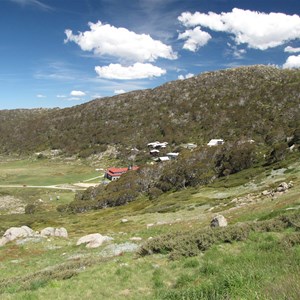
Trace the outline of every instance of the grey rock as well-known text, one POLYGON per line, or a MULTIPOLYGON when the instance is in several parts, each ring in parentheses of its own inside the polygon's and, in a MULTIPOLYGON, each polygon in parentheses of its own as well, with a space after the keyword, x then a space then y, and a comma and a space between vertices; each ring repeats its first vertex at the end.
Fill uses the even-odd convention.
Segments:
POLYGON ((0 247, 1 247, 8 243, 10 240, 5 237, 2 237, 0 240, 0 247))
POLYGON ((96 248, 101 246, 104 242, 113 240, 114 239, 108 236, 102 236, 102 235, 98 233, 93 233, 95 234, 90 234, 82 237, 77 241, 76 245, 86 244, 86 247, 89 248, 96 248))
POLYGON ((283 192, 289 189, 289 185, 285 182, 283 182, 281 183, 280 184, 277 188, 276 191, 279 192, 283 192))
POLYGON ((222 215, 218 215, 214 217, 211 221, 211 227, 226 227, 228 224, 226 218, 222 215))
POLYGON ((62 228, 47 227, 42 230, 40 234, 43 237, 47 237, 51 236, 58 237, 68 238, 68 233, 66 229, 62 227, 62 228))
POLYGON ((55 232, 55 228, 51 227, 47 227, 47 228, 42 229, 40 233, 41 236, 43 237, 54 236, 55 232))
POLYGON ((101 251, 100 255, 104 257, 109 257, 116 256, 120 255, 125 252, 134 252, 140 247, 136 244, 126 242, 128 243, 118 244, 112 244, 107 246, 101 251))
POLYGON ((143 239, 140 237, 133 237, 129 239, 132 241, 140 241, 143 239))
POLYGON ((19 238, 24 238, 35 235, 35 232, 27 226, 24 226, 20 227, 12 227, 6 230, 6 231, 3 236, 5 238, 9 240, 10 241, 12 241, 19 238))
POLYGON ((54 235, 57 237, 69 238, 68 237, 68 233, 66 229, 62 227, 63 228, 56 228, 55 231, 54 235))
POLYGON ((271 194, 271 192, 267 190, 264 190, 262 193, 263 196, 266 196, 271 194))

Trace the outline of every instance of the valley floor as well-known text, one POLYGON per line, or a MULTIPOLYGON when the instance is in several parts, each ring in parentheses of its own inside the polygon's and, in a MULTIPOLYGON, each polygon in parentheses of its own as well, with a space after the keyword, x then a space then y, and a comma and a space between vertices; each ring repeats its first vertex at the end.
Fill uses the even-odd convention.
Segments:
MULTIPOLYGON (((61 189, 53 191, 49 186, 60 186, 66 182, 86 184, 91 177, 97 180, 98 174, 88 167, 81 164, 72 166, 68 169, 56 163, 52 169, 38 163, 28 164, 21 162, 1 165, 0 198, 22 206, 41 200, 37 211, 32 215, 24 214, 24 210, 12 213, 13 207, 0 206, 0 225, 1 235, 9 227, 26 225, 38 232, 48 226, 67 228, 69 239, 54 237, 16 240, 0 248, 0 299, 202 299, 300 299, 300 249, 299 222, 283 229, 277 224, 279 216, 297 216, 300 208, 300 161, 294 161, 283 166, 278 165, 276 169, 257 169, 246 170, 219 180, 209 186, 184 190, 174 193, 168 193, 153 201, 141 198, 125 206, 112 208, 80 214, 61 214, 56 211, 57 205, 71 202, 74 196, 74 191, 61 189), (195 234, 199 242, 209 230, 210 219, 219 213, 225 216, 229 224, 225 232, 229 236, 226 242, 214 242, 204 251, 198 251, 190 238, 195 234), (114 238, 97 249, 88 249, 83 246, 76 246, 77 239, 84 235, 97 232, 114 238), (232 232, 241 224, 258 224, 268 221, 268 230, 252 231, 243 238, 232 237, 232 232), (132 251, 136 246, 146 249, 155 245, 158 253, 144 256, 132 251), (276 189, 283 182, 292 182, 290 188, 282 192, 276 189), (31 175, 26 182, 17 169, 24 175, 23 168, 31 175), (45 180, 49 173, 56 174, 47 185, 45 180), (186 254, 182 256, 174 256, 174 248, 176 253, 186 254), (114 252, 119 246, 124 251, 114 252), (168 247, 160 248, 163 243, 167 243, 168 247), (53 197, 60 195, 58 202, 53 197), (39 176, 37 170, 46 176, 39 176), (22 185, 21 181, 26 183, 26 188, 22 185), (176 237, 182 237, 181 243, 176 237), (16 189, 12 185, 20 187, 16 189)), ((240 236, 244 236, 244 231, 238 231, 240 236)))

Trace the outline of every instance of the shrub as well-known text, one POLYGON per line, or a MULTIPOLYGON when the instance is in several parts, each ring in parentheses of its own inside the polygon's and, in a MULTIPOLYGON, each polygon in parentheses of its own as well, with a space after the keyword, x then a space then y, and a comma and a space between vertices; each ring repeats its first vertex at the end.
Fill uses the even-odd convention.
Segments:
POLYGON ((36 211, 36 205, 32 204, 28 204, 27 206, 26 204, 25 210, 25 214, 34 214, 36 211))
MULTIPOLYGON (((293 215, 282 216, 269 220, 257 222, 252 222, 241 224, 237 224, 221 228, 220 227, 213 229, 209 228, 190 231, 182 231, 170 233, 152 239, 143 244, 139 250, 139 255, 143 256, 155 253, 169 254, 170 259, 177 259, 181 257, 190 257, 198 255, 199 253, 207 250, 215 244, 224 243, 229 243, 246 240, 249 236, 251 232, 280 232, 290 227, 297 229, 297 223, 300 219, 299 213, 293 215)), ((291 236, 288 240, 283 240, 283 243, 294 245, 300 240, 300 235, 291 236)))

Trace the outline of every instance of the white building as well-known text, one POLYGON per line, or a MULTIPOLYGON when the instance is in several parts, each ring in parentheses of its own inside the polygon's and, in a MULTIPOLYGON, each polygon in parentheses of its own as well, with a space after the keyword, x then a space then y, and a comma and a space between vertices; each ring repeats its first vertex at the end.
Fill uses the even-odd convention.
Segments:
POLYGON ((207 145, 208 146, 213 146, 222 145, 224 144, 224 140, 222 139, 211 139, 207 145))

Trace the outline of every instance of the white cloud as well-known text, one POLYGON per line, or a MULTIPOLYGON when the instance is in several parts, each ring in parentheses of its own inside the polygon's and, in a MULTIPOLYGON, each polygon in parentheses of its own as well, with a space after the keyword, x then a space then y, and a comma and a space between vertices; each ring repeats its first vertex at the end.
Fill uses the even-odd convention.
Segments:
POLYGON ((70 95, 74 97, 82 97, 86 95, 87 94, 81 91, 75 90, 74 90, 72 91, 71 91, 70 95))
POLYGON ((115 90, 114 93, 115 94, 117 95, 121 94, 126 93, 126 91, 122 89, 117 89, 119 90, 115 90))
POLYGON ((245 55, 247 51, 244 49, 239 49, 237 45, 232 45, 231 43, 227 43, 227 45, 230 49, 228 50, 226 54, 230 54, 231 55, 235 58, 237 59, 241 59, 244 58, 244 54, 245 55))
POLYGON ((57 98, 66 98, 66 96, 64 95, 56 95, 57 98))
POLYGON ((177 54, 173 51, 171 46, 166 45, 160 41, 152 39, 150 35, 144 34, 138 34, 125 28, 117 28, 108 24, 103 24, 99 21, 96 23, 89 22, 90 30, 83 32, 79 32, 78 35, 74 34, 70 29, 65 30, 66 37, 65 42, 74 42, 79 45, 83 51, 93 51, 95 55, 101 56, 106 55, 126 59, 130 61, 141 62, 148 61, 152 62, 159 58, 173 59, 177 59, 177 54))
POLYGON ((156 77, 158 77, 166 73, 166 70, 160 68, 149 63, 136 63, 130 66, 126 67, 119 64, 111 64, 107 66, 99 67, 101 66, 96 66, 95 69, 96 73, 102 78, 113 79, 125 80, 138 79, 156 77))
POLYGON ((284 52, 292 53, 296 53, 300 52, 300 47, 298 48, 294 48, 290 46, 287 46, 284 50, 284 52))
POLYGON ((210 12, 208 14, 197 12, 193 14, 186 12, 181 14, 178 18, 183 25, 187 27, 200 26, 208 28, 211 30, 216 31, 225 32, 233 35, 236 44, 246 44, 251 48, 263 50, 281 45, 288 41, 300 38, 300 17, 297 15, 288 15, 281 13, 265 13, 235 8, 231 12, 218 14, 210 12))
POLYGON ((290 68, 288 69, 296 68, 300 68, 300 55, 294 56, 296 55, 291 55, 293 56, 289 56, 286 62, 283 66, 283 68, 290 68))
POLYGON ((189 12, 183 12, 178 18, 179 21, 186 27, 194 27, 198 25, 201 25, 209 28, 216 31, 224 31, 225 26, 221 19, 220 15, 216 14, 217 13, 209 12, 208 14, 197 12, 196 11, 193 15, 189 12))
POLYGON ((42 94, 37 94, 36 97, 39 98, 46 98, 46 96, 42 94))
POLYGON ((201 47, 207 44, 210 39, 211 39, 211 35, 206 32, 202 31, 199 26, 198 26, 193 29, 189 30, 187 30, 184 32, 179 34, 178 39, 185 39, 187 40, 184 44, 183 48, 194 52, 198 50, 200 46, 201 47))
POLYGON ((189 73, 185 75, 179 75, 178 78, 180 80, 182 80, 190 78, 194 76, 194 74, 190 73, 189 73))

